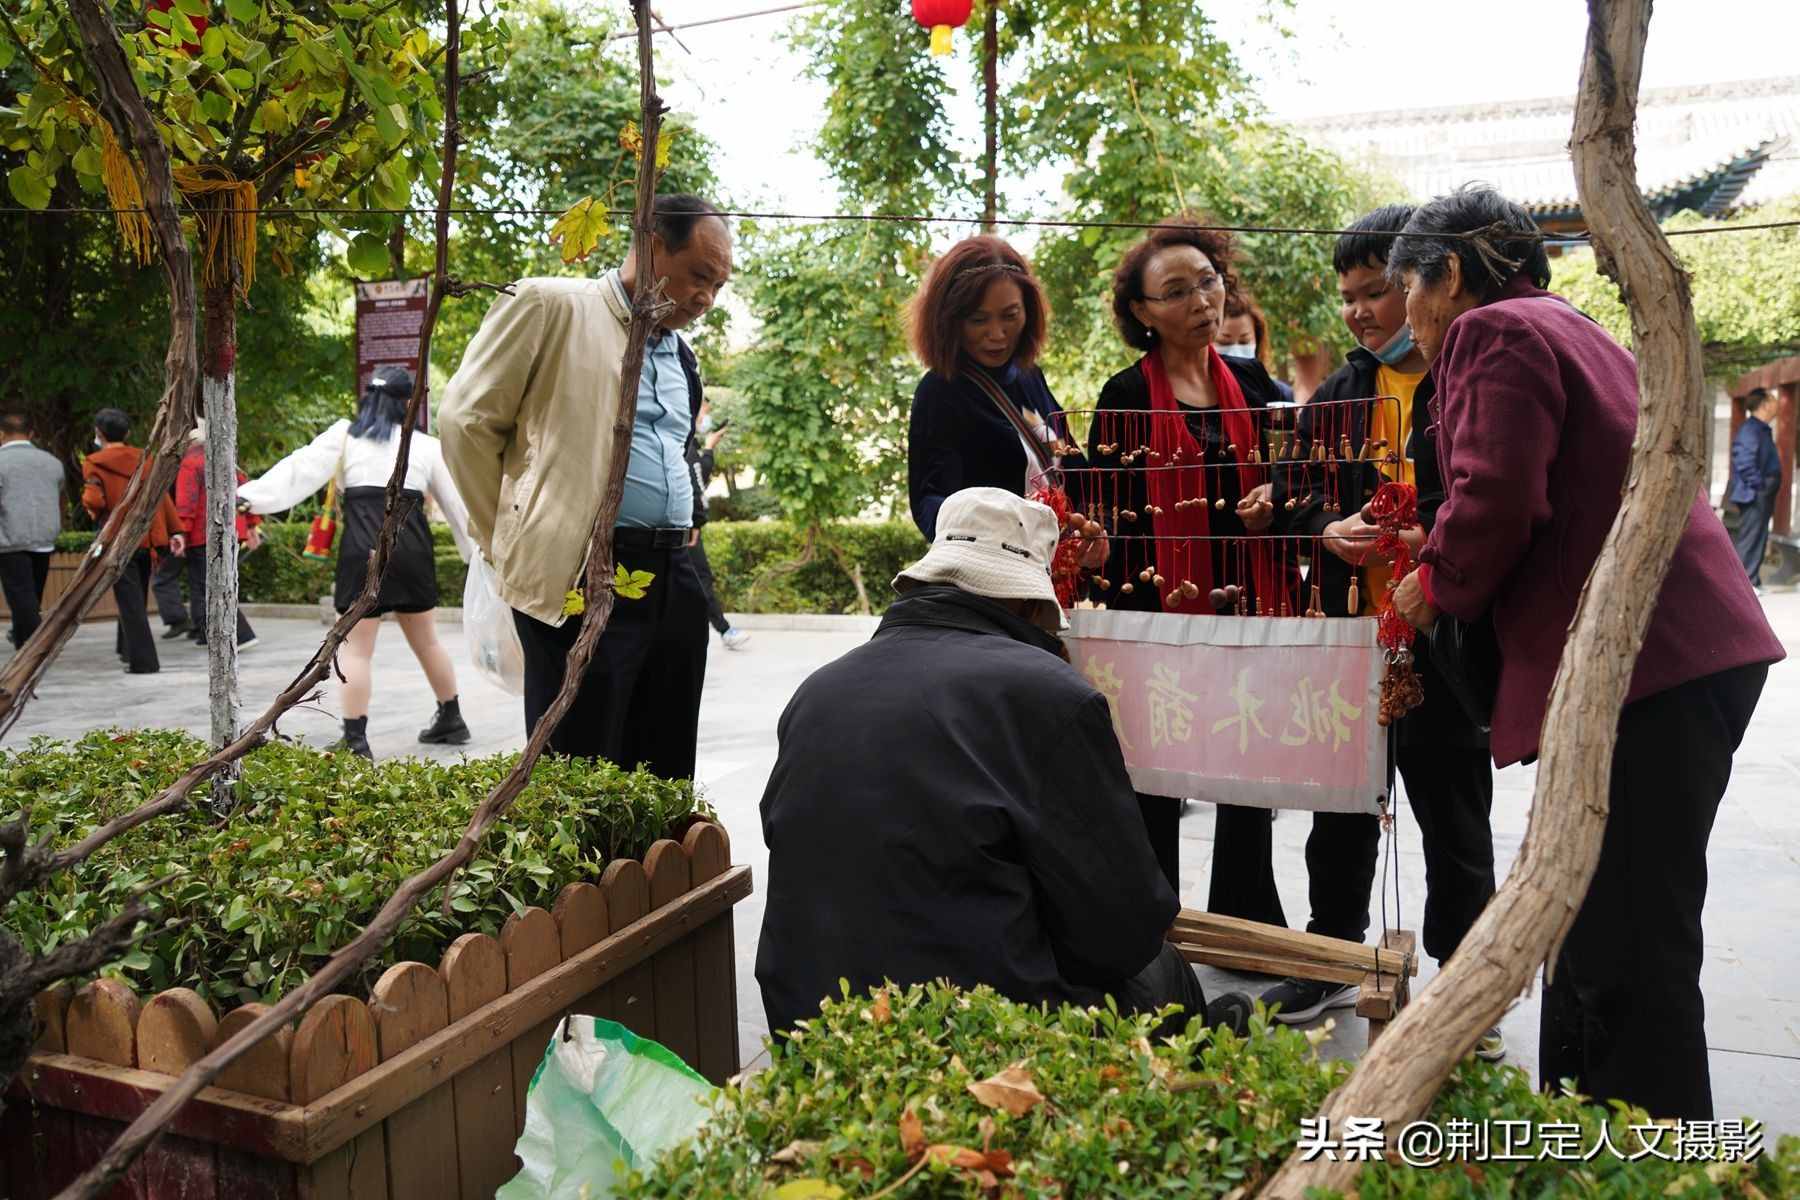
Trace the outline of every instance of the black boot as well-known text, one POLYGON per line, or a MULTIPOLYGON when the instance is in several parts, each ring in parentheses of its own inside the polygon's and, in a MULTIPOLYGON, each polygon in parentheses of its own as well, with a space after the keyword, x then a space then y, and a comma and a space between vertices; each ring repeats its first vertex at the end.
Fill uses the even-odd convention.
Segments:
POLYGON ((470 742, 472 735, 460 713, 459 698, 455 697, 439 704, 429 727, 419 732, 418 739, 421 743, 434 744, 461 745, 470 742))
POLYGON ((373 754, 366 735, 368 718, 366 716, 361 718, 346 718, 343 722, 343 737, 340 744, 342 748, 369 761, 373 761, 373 754))

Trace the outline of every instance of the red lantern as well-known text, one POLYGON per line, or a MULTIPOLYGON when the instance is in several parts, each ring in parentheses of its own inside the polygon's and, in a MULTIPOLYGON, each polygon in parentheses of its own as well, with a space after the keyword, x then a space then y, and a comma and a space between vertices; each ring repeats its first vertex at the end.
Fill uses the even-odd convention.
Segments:
POLYGON ((912 13, 917 23, 931 30, 931 53, 935 56, 950 54, 952 47, 952 29, 962 27, 971 16, 972 0, 912 0, 912 13))

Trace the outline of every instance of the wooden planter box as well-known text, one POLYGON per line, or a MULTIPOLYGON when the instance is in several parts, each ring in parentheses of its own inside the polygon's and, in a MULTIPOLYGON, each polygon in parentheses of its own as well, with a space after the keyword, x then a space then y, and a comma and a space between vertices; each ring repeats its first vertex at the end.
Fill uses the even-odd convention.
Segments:
MULTIPOLYGON (((85 558, 85 553, 57 551, 52 554, 43 596, 40 603, 40 611, 47 615, 66 592, 75 573, 85 558)), ((101 594, 83 620, 89 622, 116 618, 118 614, 112 593, 110 589, 101 594)), ((10 618, 11 610, 3 594, 0 594, 0 617, 10 618)), ((157 612, 153 597, 148 608, 153 615, 157 612)))
MULTIPOLYGON (((344 994, 323 999, 294 1027, 263 1042, 186 1107, 111 1196, 144 1200, 470 1200, 488 1197, 517 1171, 513 1146, 523 1127, 527 1089, 559 1018, 570 1012, 610 1017, 663 1043, 715 1083, 739 1070, 732 906, 751 891, 750 869, 730 866, 729 840, 719 826, 698 823, 680 841, 658 841, 642 861, 611 862, 599 884, 570 884, 548 912, 534 907, 509 919, 498 938, 473 932, 455 939, 438 967, 404 962, 385 971, 367 1002, 344 994)), ((196 992, 175 988, 143 1003, 118 980, 101 979, 74 993, 45 993, 38 1002, 45 1032, 0 1115, 0 1197, 29 1200, 52 1197, 95 1160, 186 1066, 255 1017, 263 1006, 247 1005, 216 1020, 196 992)))

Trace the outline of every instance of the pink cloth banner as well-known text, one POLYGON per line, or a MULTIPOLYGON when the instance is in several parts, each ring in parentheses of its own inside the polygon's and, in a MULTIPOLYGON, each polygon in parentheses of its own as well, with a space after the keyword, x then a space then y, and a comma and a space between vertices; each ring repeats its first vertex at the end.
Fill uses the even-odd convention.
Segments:
POLYGON ((1383 664, 1374 619, 1242 618, 1081 609, 1070 612, 1069 648, 1073 664, 1107 699, 1134 787, 1148 794, 1272 808, 1376 814, 1387 787, 1387 732, 1376 723, 1383 664))

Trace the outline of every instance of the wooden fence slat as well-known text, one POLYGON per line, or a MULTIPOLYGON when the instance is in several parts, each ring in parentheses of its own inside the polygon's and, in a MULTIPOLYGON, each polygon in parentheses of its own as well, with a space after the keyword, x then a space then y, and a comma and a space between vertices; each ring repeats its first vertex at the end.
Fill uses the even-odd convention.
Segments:
MULTIPOLYGON (((142 1155, 144 1194, 151 1200, 241 1200, 243 1191, 220 1192, 216 1147, 208 1143, 190 1138, 165 1135, 142 1155)), ((243 1200, 262 1200, 254 1195, 243 1200)))
MULTIPOLYGON (((531 979, 561 963, 560 939, 554 919, 544 909, 532 907, 509 917, 503 927, 500 939, 507 961, 507 991, 515 991, 531 979)), ((511 1053, 513 1068, 514 1138, 523 1132, 529 1086, 557 1025, 557 1018, 552 1018, 527 1030, 512 1042, 511 1053)))
POLYGON ((222 1146, 217 1148, 216 1164, 219 1200, 296 1200, 300 1193, 296 1166, 290 1163, 249 1154, 222 1146))
MULTIPOLYGON (((616 860, 606 867, 600 886, 606 897, 613 934, 647 915, 649 911, 648 880, 642 864, 634 860, 616 860)), ((645 1037, 656 1038, 653 973, 650 963, 646 962, 623 973, 613 982, 610 1011, 601 1013, 645 1037)))
MULTIPOLYGON (((242 1092, 267 1099, 286 1102, 291 1096, 290 1084, 292 1031, 284 1028, 263 1039, 221 1073, 215 1085, 222 1089, 242 1092)), ((218 1046, 267 1011, 267 1006, 254 1001, 228 1013, 219 1021, 213 1046, 218 1046)))
MULTIPOLYGON (((661 950, 651 960, 655 997, 657 1039, 690 1066, 696 1065, 699 1055, 696 1007, 694 951, 689 939, 661 950)), ((655 842, 645 857, 651 908, 656 909, 674 902, 691 889, 690 862, 681 844, 666 839, 655 842)))
POLYGON ((290 1055, 290 1083, 292 1103, 307 1105, 376 1065, 377 1058, 374 1022, 365 1003, 350 996, 332 994, 319 1001, 302 1019, 294 1035, 290 1055))
MULTIPOLYGON (((574 883, 565 887, 558 897, 552 911, 557 921, 562 940, 562 958, 566 961, 605 938, 612 931, 604 893, 596 884, 574 883)), ((609 983, 584 997, 571 1009, 572 1013, 584 1015, 607 1015, 612 1005, 612 989, 609 983)))
POLYGON ((198 993, 188 988, 175 988, 158 994, 144 1006, 137 1025, 137 1064, 141 1069, 178 1076, 193 1062, 204 1056, 214 1046, 218 1023, 211 1009, 198 993))
MULTIPOLYGON (((691 1065, 710 1081, 720 1085, 741 1069, 737 1026, 736 969, 733 917, 729 911, 700 928, 693 937, 695 1015, 698 1040, 698 1060, 691 1065)), ((689 828, 682 845, 689 858, 692 885, 697 887, 723 874, 730 866, 730 848, 726 831, 718 825, 703 822, 689 828)))
MULTIPOLYGON (((515 1144, 512 1067, 507 1043, 498 1042, 496 1051, 455 1075, 452 1089, 457 1131, 456 1148, 460 1166, 461 1200, 490 1200, 496 1190, 516 1173, 512 1151, 515 1144)), ((505 953, 497 940, 485 934, 471 933, 460 936, 445 953, 439 972, 446 985, 449 1019, 454 1023, 501 997, 507 992, 505 953)))
POLYGON ((309 1166, 299 1169, 299 1196, 304 1200, 389 1200, 387 1185, 387 1158, 383 1126, 377 1124, 309 1166))
POLYGON ((124 1067, 135 1066, 136 1025, 140 1014, 140 1000, 129 987, 116 979, 102 978, 94 980, 77 992, 70 1004, 66 1020, 66 1031, 69 1053, 124 1067))
MULTIPOLYGON (((449 1078, 386 1119, 388 1187, 391 1200, 442 1200, 459 1194, 458 1158, 447 1151, 456 1139, 456 1116, 449 1078)), ((402 962, 386 970, 370 993, 380 1057, 385 1062, 427 1037, 442 1031, 449 1023, 447 990, 439 973, 422 963, 402 962)))
POLYGON ((41 992, 34 998, 34 1013, 39 1029, 34 1049, 60 1053, 67 1052, 66 1033, 66 1015, 74 993, 74 988, 65 981, 41 992))
POLYGON ((610 930, 604 893, 594 884, 578 882, 565 886, 558 895, 551 911, 558 927, 561 959, 565 961, 603 939, 610 930))
POLYGON ((0 1154, 4 1155, 13 1200, 44 1200, 52 1194, 49 1159, 51 1145, 62 1145, 69 1132, 70 1114, 39 1104, 16 1094, 10 1097, 0 1117, 0 1154))

